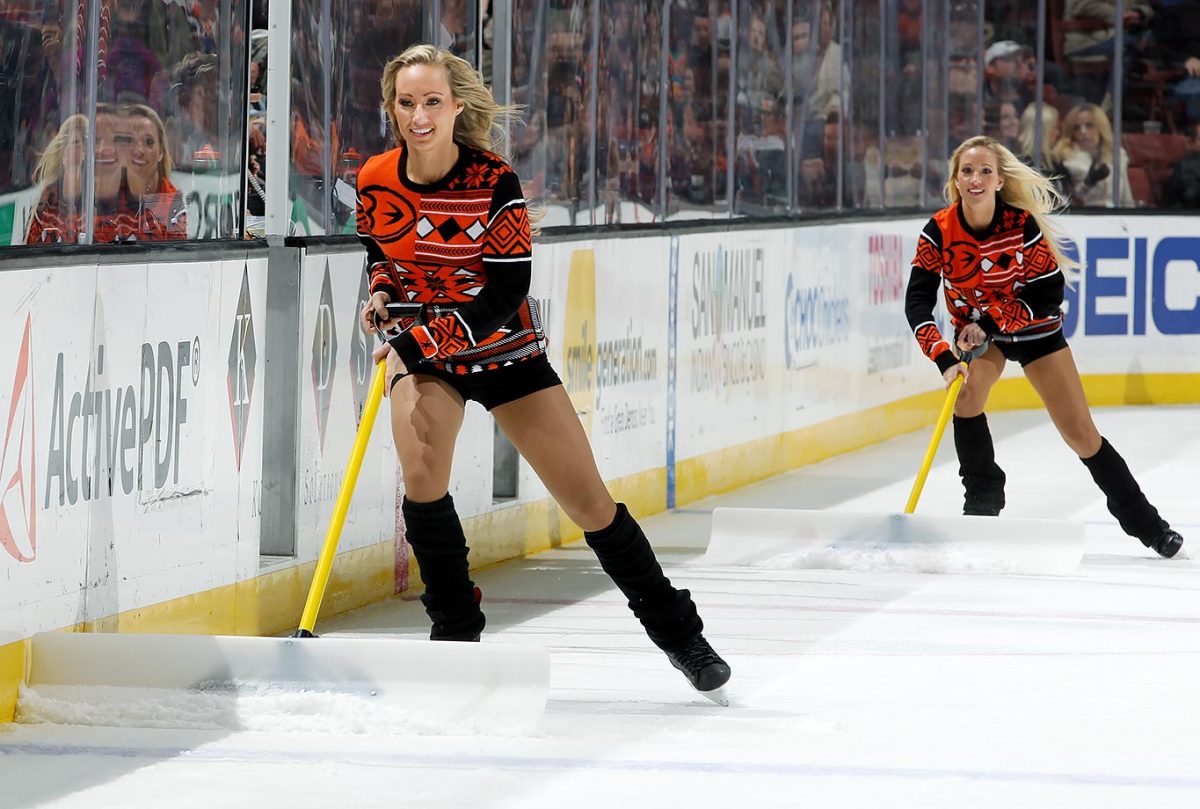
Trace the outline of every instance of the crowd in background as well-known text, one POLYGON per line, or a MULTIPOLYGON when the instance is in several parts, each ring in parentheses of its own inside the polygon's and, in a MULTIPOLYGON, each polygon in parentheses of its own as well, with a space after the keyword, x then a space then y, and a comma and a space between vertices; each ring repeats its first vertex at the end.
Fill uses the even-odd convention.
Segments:
MULTIPOLYGON (((1037 4, 1010 0, 798 0, 514 0, 504 92, 525 110, 525 124, 510 133, 507 146, 530 196, 545 202, 546 225, 639 222, 710 216, 764 216, 852 209, 933 207, 941 203, 947 155, 961 140, 980 131, 996 137, 1031 164, 1051 173, 1071 207, 1200 207, 1200 0, 1150 0, 1125 3, 1120 25, 1108 0, 1047 0, 1048 15, 1039 27, 1037 4), (1039 29, 1046 58, 1038 70, 1039 29)), ((267 0, 7 0, 0 8, 0 244, 135 241, 259 235, 266 206, 267 0)), ((346 233, 353 227, 354 185, 363 159, 391 147, 379 106, 379 75, 386 60, 409 43, 431 39, 476 62, 491 80, 498 35, 490 3, 469 0, 292 0, 289 150, 293 231, 312 235, 346 233)))

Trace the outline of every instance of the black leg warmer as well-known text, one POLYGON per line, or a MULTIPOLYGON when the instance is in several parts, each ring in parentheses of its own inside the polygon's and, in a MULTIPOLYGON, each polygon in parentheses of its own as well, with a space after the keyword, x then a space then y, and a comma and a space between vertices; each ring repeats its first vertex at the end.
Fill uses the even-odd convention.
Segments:
POLYGON ((702 632, 703 625, 688 590, 674 588, 663 572, 645 535, 624 504, 618 504, 616 517, 611 525, 599 531, 585 533, 585 540, 596 554, 604 571, 610 576, 628 600, 629 606, 655 644, 662 649, 676 647, 693 639, 702 632))
POLYGON ((974 417, 965 418, 954 416, 953 421, 954 442, 960 465, 959 471, 965 489, 964 514, 994 516, 998 515, 1005 505, 1004 487, 1006 480, 1005 474, 995 461, 994 448, 985 413, 974 417))
POLYGON ((1154 506, 1150 504, 1132 475, 1125 461, 1106 439, 1102 439, 1100 450, 1093 456, 1081 459, 1106 497, 1108 510, 1118 521, 1122 529, 1129 535, 1138 539, 1147 547, 1154 548, 1162 535, 1169 527, 1166 521, 1162 519, 1154 506))
POLYGON ((420 574, 426 589, 421 599, 432 622, 430 637, 434 640, 477 641, 485 625, 485 618, 476 599, 474 584, 469 576, 468 549, 465 536, 451 496, 447 494, 439 500, 427 503, 414 502, 405 497, 401 505, 406 527, 406 537, 420 568, 420 574))

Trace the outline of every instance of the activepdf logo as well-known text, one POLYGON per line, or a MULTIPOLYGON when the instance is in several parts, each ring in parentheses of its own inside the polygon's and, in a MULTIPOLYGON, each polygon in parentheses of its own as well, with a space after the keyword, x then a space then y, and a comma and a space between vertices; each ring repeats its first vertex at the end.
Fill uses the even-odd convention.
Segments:
POLYGON ((27 315, 20 347, 8 415, 4 425, 3 448, 0 452, 0 546, 19 562, 31 562, 36 554, 36 471, 35 467, 33 385, 31 370, 31 320, 27 315))

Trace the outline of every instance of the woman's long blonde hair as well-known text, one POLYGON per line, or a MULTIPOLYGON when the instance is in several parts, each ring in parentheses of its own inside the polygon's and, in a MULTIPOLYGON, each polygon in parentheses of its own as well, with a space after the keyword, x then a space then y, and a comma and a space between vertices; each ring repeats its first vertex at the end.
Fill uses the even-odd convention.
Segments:
POLYGON ((445 70, 453 99, 463 104, 463 111, 456 117, 453 136, 456 142, 479 150, 496 151, 509 126, 520 121, 520 108, 514 105, 502 105, 495 101, 482 76, 470 63, 449 51, 427 44, 417 44, 409 47, 386 64, 381 79, 383 105, 391 133, 397 144, 403 143, 394 114, 396 95, 396 76, 400 70, 414 65, 427 64, 439 65, 445 70))
MULTIPOLYGON (((1044 102, 1041 106, 1042 114, 1042 134, 1040 154, 1040 164, 1045 167, 1053 165, 1055 161, 1053 150, 1057 140, 1047 136, 1058 127, 1059 115, 1057 108, 1044 102)), ((1018 138, 1023 157, 1033 160, 1035 153, 1036 118, 1038 106, 1035 102, 1027 105, 1021 115, 1019 134, 1018 138)))
POLYGON ((1085 103, 1076 106, 1069 110, 1064 121, 1059 140, 1055 146, 1055 153, 1060 159, 1064 159, 1074 150, 1079 148, 1074 142, 1074 132, 1080 113, 1090 113, 1099 137, 1099 144, 1095 155, 1102 162, 1111 164, 1114 142, 1114 135, 1112 125, 1107 115, 1101 107, 1095 104, 1085 103))
POLYGON ((34 170, 32 177, 34 183, 40 185, 49 185, 63 178, 65 172, 63 155, 75 134, 81 135, 83 155, 87 154, 87 142, 90 129, 88 117, 82 114, 74 114, 64 120, 60 127, 43 152, 34 170))
POLYGON ((953 205, 959 204, 961 197, 955 182, 962 154, 971 148, 982 147, 989 149, 996 157, 999 175, 1004 183, 998 193, 999 199, 1012 206, 1029 212, 1036 221, 1060 268, 1068 279, 1081 268, 1081 263, 1067 252, 1069 241, 1050 220, 1050 215, 1065 208, 1068 202, 1049 179, 1023 162, 998 140, 989 136, 976 136, 966 140, 955 150, 950 159, 949 176, 945 190, 946 199, 953 205))

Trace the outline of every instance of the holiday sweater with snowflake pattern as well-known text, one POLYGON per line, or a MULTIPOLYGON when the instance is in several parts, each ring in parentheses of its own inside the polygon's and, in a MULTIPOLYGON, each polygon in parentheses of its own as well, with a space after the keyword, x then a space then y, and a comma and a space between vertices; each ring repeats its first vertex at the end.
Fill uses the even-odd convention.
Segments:
POLYGON ((933 312, 940 285, 956 333, 973 321, 989 336, 1001 340, 1026 340, 1048 335, 1061 329, 1064 276, 1034 216, 997 199, 996 212, 990 224, 981 233, 968 226, 959 203, 937 212, 922 229, 912 267, 905 302, 906 317, 923 352, 944 372, 958 362, 934 321, 933 312))
POLYGON ((406 149, 401 147, 368 159, 358 177, 357 231, 368 252, 370 292, 385 292, 392 301, 426 304, 426 316, 392 343, 409 370, 424 361, 451 373, 462 374, 492 370, 545 353, 546 341, 535 303, 528 295, 531 276, 531 232, 519 179, 508 164, 497 155, 460 145, 460 158, 447 176, 432 184, 417 184, 407 177, 406 149))

